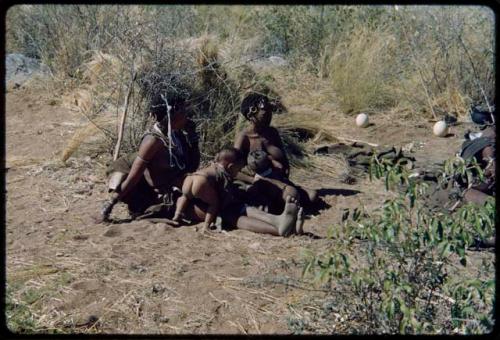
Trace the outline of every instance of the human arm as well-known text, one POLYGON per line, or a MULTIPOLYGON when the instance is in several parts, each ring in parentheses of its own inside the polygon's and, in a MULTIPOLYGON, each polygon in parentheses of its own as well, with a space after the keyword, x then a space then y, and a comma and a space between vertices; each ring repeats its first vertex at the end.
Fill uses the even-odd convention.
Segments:
POLYGON ((249 151, 249 143, 248 138, 245 133, 244 131, 239 131, 241 132, 238 132, 235 138, 234 147, 235 148, 242 152, 245 159, 245 164, 246 162, 246 157, 249 151))
POLYGON ((280 172, 288 176, 288 171, 287 173, 285 165, 275 159, 271 156, 269 155, 268 157, 270 160, 272 164, 272 167, 276 169, 280 172))
MULTIPOLYGON (((248 140, 244 132, 240 131, 236 136, 234 144, 234 148, 238 149, 243 154, 245 162, 244 162, 246 166, 247 161, 248 149, 249 149, 248 140)), ((240 171, 236 176, 235 179, 238 180, 251 184, 254 180, 254 177, 248 175, 240 171)))
POLYGON ((106 220, 109 216, 115 204, 128 194, 137 184, 142 177, 147 167, 147 165, 152 159, 161 146, 161 144, 157 139, 152 136, 146 136, 140 146, 137 156, 133 162, 129 173, 127 177, 112 195, 110 200, 106 202, 101 211, 101 220, 106 220))
POLYGON ((246 183, 251 184, 255 181, 255 177, 250 176, 240 171, 236 176, 235 179, 238 180, 242 181, 246 183))
POLYGON ((267 150, 271 157, 270 158, 273 164, 273 167, 279 170, 287 177, 289 176, 290 165, 286 153, 282 140, 277 129, 273 127, 270 127, 271 135, 271 144, 277 149, 271 150, 267 150))

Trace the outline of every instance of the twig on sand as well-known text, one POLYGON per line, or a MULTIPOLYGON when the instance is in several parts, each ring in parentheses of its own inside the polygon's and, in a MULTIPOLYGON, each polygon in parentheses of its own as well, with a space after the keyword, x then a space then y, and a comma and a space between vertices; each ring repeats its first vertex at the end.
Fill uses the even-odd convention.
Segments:
POLYGON ((221 300, 217 298, 210 292, 209 291, 209 295, 221 305, 223 305, 225 308, 227 305, 227 301, 225 300, 221 300))
POLYGON ((245 278, 232 277, 222 276, 218 276, 214 274, 210 274, 209 272, 209 275, 213 277, 216 281, 243 281, 244 279, 245 278))
POLYGON ((373 143, 364 141, 355 139, 340 137, 336 137, 338 140, 343 141, 354 142, 366 144, 374 147, 378 147, 380 145, 373 143))
POLYGON ((236 322, 230 321, 228 321, 230 324, 237 328, 245 334, 248 334, 244 327, 237 321, 236 322))
POLYGON ((456 302, 453 298, 449 297, 438 292, 432 291, 431 293, 436 296, 441 298, 453 304, 456 302))
POLYGON ((259 328, 258 324, 253 313, 251 313, 247 305, 246 307, 247 313, 250 317, 250 318, 253 323, 256 330, 257 334, 261 334, 261 332, 259 328))

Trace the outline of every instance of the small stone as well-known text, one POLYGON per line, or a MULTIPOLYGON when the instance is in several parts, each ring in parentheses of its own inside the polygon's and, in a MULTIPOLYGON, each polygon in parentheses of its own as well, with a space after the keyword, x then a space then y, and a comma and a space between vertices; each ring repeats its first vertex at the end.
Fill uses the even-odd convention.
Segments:
POLYGON ((253 242, 255 243, 251 243, 248 247, 255 250, 260 248, 260 243, 258 242, 253 242))
POLYGON ((57 254, 56 252, 56 257, 60 257, 64 256, 64 253, 60 252, 58 252, 57 254))
POLYGON ((170 321, 170 319, 168 317, 160 315, 161 314, 156 313, 154 314, 153 315, 153 319, 155 322, 166 323, 170 321))
POLYGON ((163 293, 165 291, 165 287, 163 287, 160 283, 159 285, 158 283, 153 285, 152 292, 156 294, 159 293, 163 293))

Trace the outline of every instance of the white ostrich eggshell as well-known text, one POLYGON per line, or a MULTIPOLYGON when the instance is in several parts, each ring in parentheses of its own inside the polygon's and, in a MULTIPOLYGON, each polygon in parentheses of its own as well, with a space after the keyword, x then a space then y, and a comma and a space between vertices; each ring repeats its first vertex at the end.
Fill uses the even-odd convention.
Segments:
POLYGON ((364 127, 368 126, 369 122, 369 120, 368 115, 364 113, 361 113, 357 115, 356 120, 356 125, 359 127, 364 127))
POLYGON ((448 130, 447 124, 443 121, 439 121, 435 123, 433 127, 433 132, 435 136, 441 137, 445 136, 447 134, 448 130))

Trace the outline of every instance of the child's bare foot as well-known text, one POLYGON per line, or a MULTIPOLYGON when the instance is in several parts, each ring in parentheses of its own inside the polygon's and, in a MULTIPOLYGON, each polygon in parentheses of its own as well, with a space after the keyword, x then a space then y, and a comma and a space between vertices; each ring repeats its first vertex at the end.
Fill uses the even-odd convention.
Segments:
POLYGON ((179 227, 181 224, 179 220, 175 219, 171 219, 165 218, 165 223, 175 227, 179 227))
POLYGON ((300 207, 297 214, 297 220, 295 226, 295 231, 297 235, 302 235, 303 233, 303 226, 304 222, 303 213, 303 209, 304 208, 300 207))
POLYGON ((289 196, 287 196, 285 205, 283 213, 277 217, 277 223, 278 231, 280 236, 288 236, 292 230, 295 225, 297 220, 297 216, 298 208, 296 203, 292 202, 292 198, 289 196))
POLYGON ((219 216, 217 216, 215 222, 215 228, 217 232, 222 232, 222 218, 219 216))

